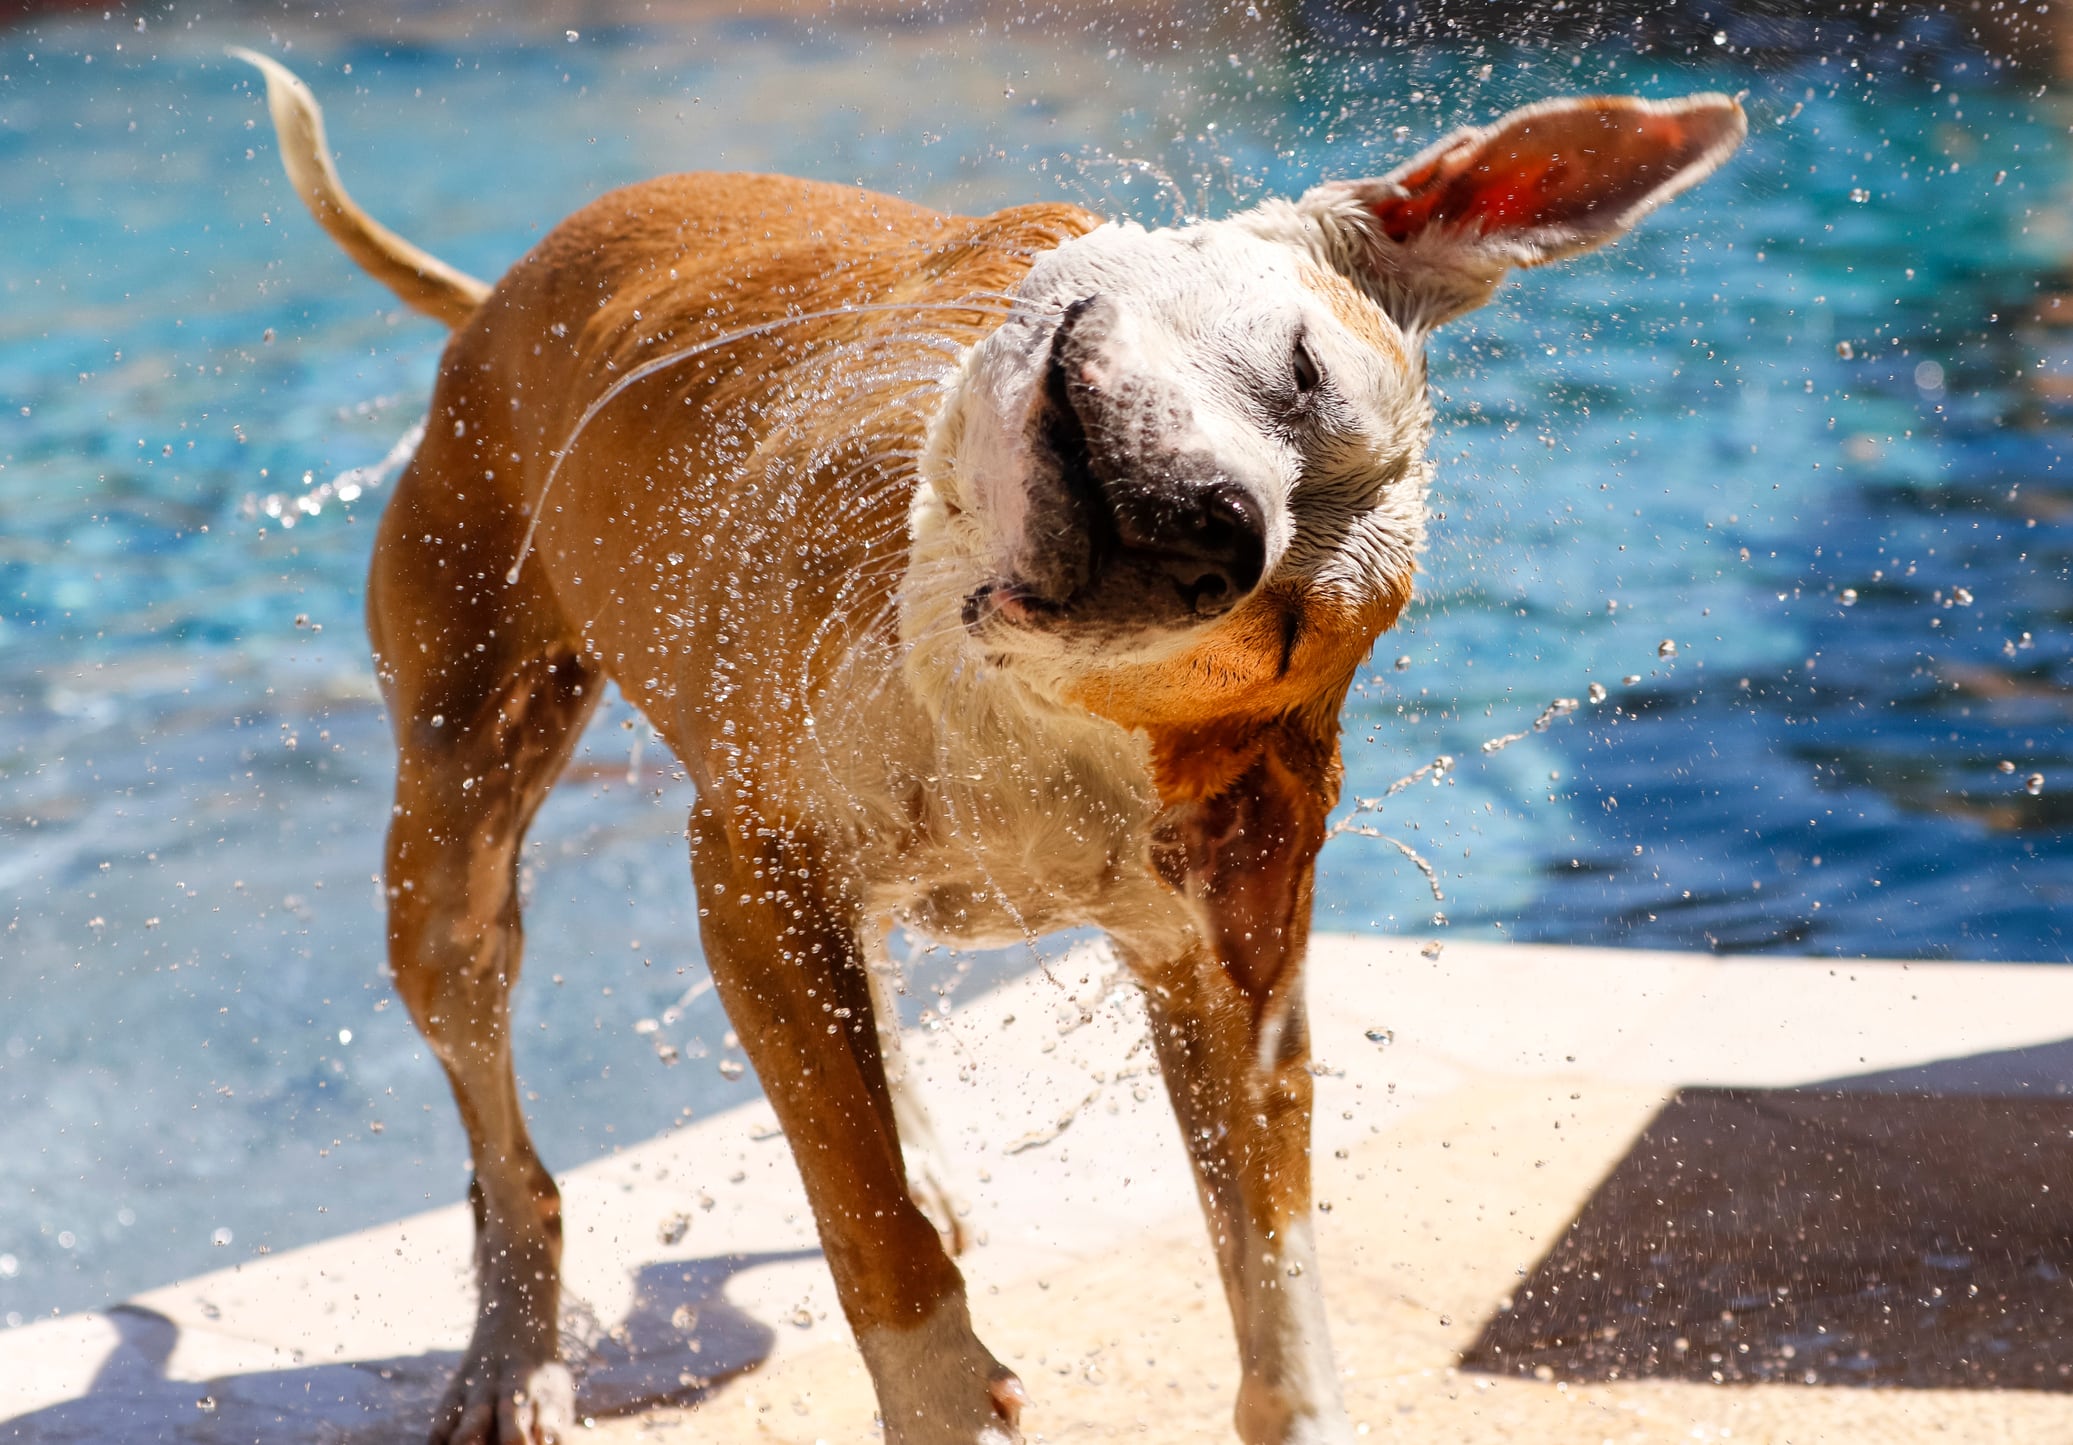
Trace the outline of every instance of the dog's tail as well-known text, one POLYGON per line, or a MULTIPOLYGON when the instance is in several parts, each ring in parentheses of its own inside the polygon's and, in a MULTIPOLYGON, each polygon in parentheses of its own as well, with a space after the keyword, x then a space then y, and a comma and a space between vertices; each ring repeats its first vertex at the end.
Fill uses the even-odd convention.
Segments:
POLYGON ((489 287, 406 241, 371 218, 347 194, 329 156, 319 105, 310 90, 295 74, 271 58, 240 46, 228 52, 260 69, 266 78, 268 103, 285 169, 293 187, 318 222, 350 257, 410 307, 453 328, 467 322, 487 295, 489 287))

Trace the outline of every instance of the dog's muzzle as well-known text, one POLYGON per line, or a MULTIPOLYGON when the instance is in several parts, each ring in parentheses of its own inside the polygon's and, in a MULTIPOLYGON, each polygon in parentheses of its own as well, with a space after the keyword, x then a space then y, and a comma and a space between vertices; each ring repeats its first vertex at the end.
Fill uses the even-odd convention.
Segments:
POLYGON ((1032 418, 1031 454, 1039 460, 1031 479, 1024 578, 984 589, 967 602, 967 617, 987 606, 1025 624, 1052 618, 1093 624, 1172 628, 1210 620, 1227 612, 1258 585, 1266 563, 1266 525, 1262 507, 1246 488, 1204 455, 1173 446, 1170 439, 1195 436, 1189 404, 1177 387, 1116 357, 1112 343, 1119 316, 1115 304, 1097 295, 1069 305, 1049 347, 1041 396, 1032 418))

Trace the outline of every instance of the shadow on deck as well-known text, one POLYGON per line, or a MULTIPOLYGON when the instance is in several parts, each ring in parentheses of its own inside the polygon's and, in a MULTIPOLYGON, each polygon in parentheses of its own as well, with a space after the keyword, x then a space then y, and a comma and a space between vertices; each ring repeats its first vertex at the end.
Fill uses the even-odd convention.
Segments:
POLYGON ((1626 1379, 2073 1391, 2073 1094, 2073 1040, 1782 1089, 1682 1089, 1658 1113, 1555 1244, 1461 1359, 1465 1369, 1585 1382, 1626 1379))
MULTIPOLYGON (((232 1441, 291 1439, 339 1445, 372 1445, 420 1439, 461 1356, 450 1351, 229 1375, 202 1382, 167 1379, 165 1372, 180 1337, 177 1323, 154 1311, 123 1304, 106 1313, 122 1337, 83 1396, 0 1424, 0 1440, 53 1445, 120 1440, 225 1445, 232 1441)), ((633 1309, 570 1364, 577 1374, 579 1415, 595 1418, 629 1414, 664 1404, 694 1405, 716 1385, 765 1361, 776 1338, 771 1328, 725 1301, 724 1289, 733 1275, 759 1266, 815 1257, 812 1250, 655 1263, 638 1271, 633 1309)))

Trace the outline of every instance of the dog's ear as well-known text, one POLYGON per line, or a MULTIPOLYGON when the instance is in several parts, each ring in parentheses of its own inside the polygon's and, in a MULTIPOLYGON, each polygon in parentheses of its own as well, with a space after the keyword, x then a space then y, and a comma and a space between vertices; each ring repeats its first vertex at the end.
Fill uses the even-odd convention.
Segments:
POLYGON ((1515 110, 1488 126, 1460 129, 1382 177, 1320 184, 1288 208, 1267 207, 1255 213, 1269 230, 1274 220, 1292 220, 1328 263, 1364 289, 1406 330, 1423 331, 1486 302, 1506 270, 1567 258, 1617 238, 1652 209, 1701 180, 1734 152, 1748 130, 1743 108, 1730 96, 1705 93, 1666 103, 1619 95, 1557 99, 1515 110))

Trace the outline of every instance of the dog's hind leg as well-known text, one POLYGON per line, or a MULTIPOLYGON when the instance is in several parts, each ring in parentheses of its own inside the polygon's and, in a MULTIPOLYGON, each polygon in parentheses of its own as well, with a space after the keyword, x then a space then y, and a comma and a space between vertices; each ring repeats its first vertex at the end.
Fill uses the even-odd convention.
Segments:
POLYGON ((935 1224, 952 1256, 962 1255, 969 1243, 960 1215, 960 1202, 949 1184, 949 1159, 938 1138, 918 1080, 914 1077, 902 1042, 895 983, 897 970, 881 940, 871 952, 868 970, 874 1021, 891 1105, 911 1196, 935 1224))
POLYGON ((486 509, 465 510, 420 457, 384 516, 369 587, 369 621, 400 756, 387 849, 388 945, 395 986, 446 1072, 470 1142, 479 1306, 473 1340, 432 1426, 435 1445, 545 1445, 574 1429, 572 1381, 558 1359, 560 1208, 557 1189, 530 1142, 514 1080, 509 997, 520 967, 521 935, 517 867, 522 835, 575 743, 602 682, 569 644, 548 597, 503 580, 517 541, 486 509))
POLYGON ((962 1278, 932 1224, 910 1195, 897 1124, 881 1056, 857 911, 831 892, 807 830, 768 800, 752 800, 723 785, 702 790, 690 826, 704 950, 718 991, 791 1145, 844 1310, 874 1381, 888 1445, 1005 1445, 1015 1439, 1023 1388, 978 1340, 971 1326, 962 1278))

